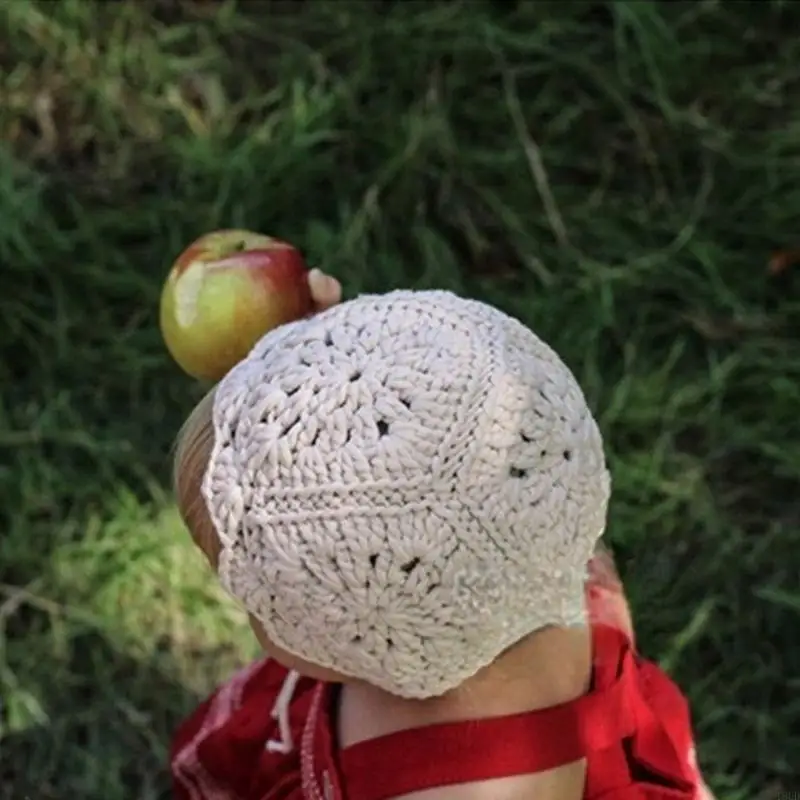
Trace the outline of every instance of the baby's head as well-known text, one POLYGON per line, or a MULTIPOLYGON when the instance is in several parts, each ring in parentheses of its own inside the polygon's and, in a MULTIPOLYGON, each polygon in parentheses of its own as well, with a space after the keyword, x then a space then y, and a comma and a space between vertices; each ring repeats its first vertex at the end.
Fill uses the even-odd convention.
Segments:
POLYGON ((401 697, 423 698, 441 695, 461 684, 529 634, 546 627, 583 624, 585 567, 604 528, 610 484, 599 432, 576 381, 557 355, 522 324, 491 307, 444 292, 401 292, 359 298, 268 334, 196 409, 181 435, 176 462, 176 486, 183 516, 229 592, 247 608, 261 639, 296 667, 364 681, 401 697))

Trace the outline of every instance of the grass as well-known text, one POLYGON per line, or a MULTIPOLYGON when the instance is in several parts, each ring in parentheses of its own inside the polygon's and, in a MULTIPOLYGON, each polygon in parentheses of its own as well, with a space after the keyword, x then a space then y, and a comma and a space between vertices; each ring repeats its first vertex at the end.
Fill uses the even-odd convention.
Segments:
POLYGON ((348 294, 399 287, 447 287, 490 300, 524 319, 561 352, 582 382, 607 436, 616 490, 609 531, 634 602, 643 648, 675 674, 693 700, 702 763, 721 800, 772 800, 800 787, 800 673, 798 563, 800 548, 800 305, 797 274, 768 275, 767 262, 773 249, 798 245, 800 204, 800 39, 800 4, 792 2, 432 2, 234 2, 16 0, 0 10, 0 266, 0 508, 0 797, 16 800, 152 800, 169 796, 163 768, 169 732, 186 708, 254 650, 241 618, 222 597, 183 535, 168 496, 167 475, 173 434, 201 391, 170 364, 158 336, 156 310, 161 280, 174 255, 195 236, 219 226, 243 226, 276 233, 302 246, 310 262, 341 276, 348 294))

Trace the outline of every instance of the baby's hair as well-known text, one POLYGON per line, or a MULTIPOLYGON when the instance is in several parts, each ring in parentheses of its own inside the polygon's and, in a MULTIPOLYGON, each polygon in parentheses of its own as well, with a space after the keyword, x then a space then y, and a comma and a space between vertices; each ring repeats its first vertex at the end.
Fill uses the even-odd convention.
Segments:
POLYGON ((213 414, 214 392, 213 388, 197 405, 188 417, 177 436, 173 466, 173 485, 179 512, 198 546, 202 549, 215 567, 220 551, 220 544, 208 514, 202 494, 202 485, 214 443, 213 414))

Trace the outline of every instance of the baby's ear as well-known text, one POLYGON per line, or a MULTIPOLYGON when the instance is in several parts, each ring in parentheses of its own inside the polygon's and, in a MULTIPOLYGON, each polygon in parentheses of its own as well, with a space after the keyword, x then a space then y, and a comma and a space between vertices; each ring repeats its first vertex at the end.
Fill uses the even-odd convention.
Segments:
POLYGON ((308 280, 312 298, 316 311, 323 311, 341 302, 342 294, 341 284, 338 280, 314 267, 308 274, 308 280))

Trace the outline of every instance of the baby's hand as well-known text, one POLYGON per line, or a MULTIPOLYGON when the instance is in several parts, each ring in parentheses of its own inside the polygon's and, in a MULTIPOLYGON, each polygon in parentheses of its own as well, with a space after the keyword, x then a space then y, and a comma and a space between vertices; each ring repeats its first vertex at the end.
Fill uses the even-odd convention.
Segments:
POLYGON ((324 273, 316 267, 308 273, 308 280, 312 298, 316 312, 321 312, 337 304, 341 301, 342 289, 338 280, 324 273))

